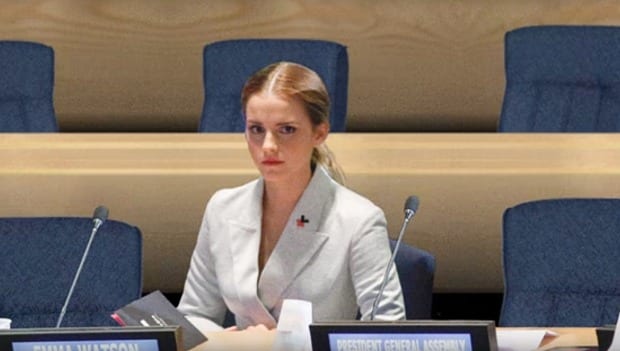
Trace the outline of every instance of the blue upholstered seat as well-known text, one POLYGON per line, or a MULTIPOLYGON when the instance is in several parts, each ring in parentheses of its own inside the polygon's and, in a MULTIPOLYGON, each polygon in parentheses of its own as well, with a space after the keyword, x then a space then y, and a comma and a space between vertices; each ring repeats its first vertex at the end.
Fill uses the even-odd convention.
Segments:
MULTIPOLYGON (((432 298, 435 268, 435 257, 428 252, 401 242, 395 261, 400 281, 404 299, 407 319, 431 319, 432 298)), ((390 240, 391 249, 393 250, 396 242, 395 240, 390 240)))
POLYGON ((38 43, 14 41, 0 41, 0 132, 53 132, 57 131, 56 119, 53 106, 54 65, 54 53, 52 48, 38 43))
POLYGON ((600 326, 605 324, 616 323, 620 310, 620 199, 550 199, 523 203, 505 211, 503 222, 503 258, 505 287, 500 326, 600 326))
POLYGON ((205 46, 203 56, 203 75, 205 94, 202 116, 200 121, 199 132, 243 132, 245 128, 240 102, 241 91, 246 80, 259 69, 277 61, 291 61, 307 66, 319 74, 328 89, 331 102, 330 119, 331 131, 345 132, 346 122, 348 84, 348 54, 345 46, 330 41, 298 39, 241 39, 215 42, 205 46))
MULTIPOLYGON (((91 233, 93 221, 89 218, 50 217, 46 218, 0 218, 0 316, 12 319, 14 328, 33 327, 54 327, 70 287, 91 233)), ((142 241, 139 229, 122 222, 107 220, 99 229, 94 239, 62 324, 63 327, 76 326, 118 326, 109 315, 116 309, 140 297, 142 286, 142 241)))
POLYGON ((620 132, 620 27, 604 26, 564 26, 538 26, 519 28, 505 34, 505 59, 506 87, 499 125, 500 132, 620 132))

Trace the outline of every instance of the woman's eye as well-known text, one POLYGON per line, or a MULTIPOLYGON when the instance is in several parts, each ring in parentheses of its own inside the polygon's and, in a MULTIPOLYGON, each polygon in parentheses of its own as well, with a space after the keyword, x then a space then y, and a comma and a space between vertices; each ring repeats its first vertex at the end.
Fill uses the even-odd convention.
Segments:
POLYGON ((252 125, 248 127, 249 132, 253 134, 259 134, 264 132, 264 128, 261 126, 256 125, 252 125))
POLYGON ((283 126, 280 128, 280 132, 284 134, 291 134, 295 132, 296 130, 296 128, 292 126, 283 126))

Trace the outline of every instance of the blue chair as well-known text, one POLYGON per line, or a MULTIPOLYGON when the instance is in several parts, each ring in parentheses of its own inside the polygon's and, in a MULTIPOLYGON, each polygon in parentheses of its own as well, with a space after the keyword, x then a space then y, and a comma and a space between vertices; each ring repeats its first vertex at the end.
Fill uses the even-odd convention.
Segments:
MULTIPOLYGON (((432 298, 435 268, 435 257, 428 252, 401 242, 395 261, 396 266, 400 281, 405 304, 407 319, 431 319, 432 298)), ((390 239, 390 247, 393 250, 397 241, 390 239)))
MULTIPOLYGON (((49 217, 45 218, 0 218, 0 266, 2 270, 0 277, 0 316, 12 319, 14 328, 38 327, 54 327, 56 323, 91 233, 93 222, 90 218, 49 217)), ((110 326, 119 326, 110 316, 113 311, 140 297, 142 290, 142 237, 138 228, 119 221, 107 220, 101 226, 96 234, 62 323, 61 327, 110 326)))
POLYGON ((503 247, 504 297, 499 324, 503 326, 528 326, 549 327, 553 326, 592 327, 616 323, 620 309, 620 199, 569 199, 542 200, 523 203, 506 210, 503 219, 503 247))
POLYGON ((318 40, 288 39, 243 39, 214 42, 205 46, 203 56, 205 98, 198 132, 245 132, 245 125, 241 109, 241 91, 245 82, 253 73, 272 63, 280 61, 291 61, 307 66, 319 74, 328 89, 331 102, 330 119, 331 131, 344 133, 346 125, 348 82, 348 54, 345 46, 333 42, 318 40))
POLYGON ((58 131, 53 104, 54 66, 54 53, 52 48, 38 43, 14 41, 0 41, 0 132, 54 132, 58 131))
POLYGON ((620 132, 620 27, 602 26, 537 26, 521 28, 505 33, 505 59, 506 87, 499 124, 499 132, 620 132))

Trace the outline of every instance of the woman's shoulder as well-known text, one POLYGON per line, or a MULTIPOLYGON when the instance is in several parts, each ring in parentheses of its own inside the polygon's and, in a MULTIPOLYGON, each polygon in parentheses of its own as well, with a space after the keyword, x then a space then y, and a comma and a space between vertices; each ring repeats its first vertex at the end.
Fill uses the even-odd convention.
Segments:
POLYGON ((236 207, 237 204, 247 204, 259 193, 257 190, 259 180, 257 179, 236 187, 219 189, 213 194, 208 203, 207 209, 216 207, 218 208, 231 206, 236 207))
POLYGON ((386 230, 387 223, 385 215, 382 209, 368 198, 363 195, 341 185, 338 185, 335 189, 332 200, 326 204, 323 230, 328 233, 332 233, 343 240, 357 240, 361 236, 371 233, 377 233, 386 230))
POLYGON ((339 184, 336 185, 334 195, 334 208, 338 210, 342 215, 359 216, 365 217, 373 215, 379 215, 383 216, 383 210, 371 200, 363 195, 351 189, 339 184))
POLYGON ((369 199, 353 190, 338 182, 333 178, 325 167, 317 167, 311 183, 306 191, 310 190, 316 197, 320 197, 327 209, 326 213, 330 216, 337 216, 344 219, 350 219, 361 216, 366 217, 370 214, 375 213, 384 213, 369 199))

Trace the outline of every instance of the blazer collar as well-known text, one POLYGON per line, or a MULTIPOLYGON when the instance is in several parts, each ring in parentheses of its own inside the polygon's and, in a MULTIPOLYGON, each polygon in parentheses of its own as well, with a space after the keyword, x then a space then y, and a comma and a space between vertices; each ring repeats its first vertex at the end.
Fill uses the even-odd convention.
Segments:
MULTIPOLYGON (((328 238, 328 234, 318 232, 326 212, 331 208, 336 185, 323 168, 317 166, 309 183, 293 211, 278 242, 264 268, 259 282, 258 271, 258 252, 260 244, 260 235, 264 182, 262 178, 255 182, 248 194, 248 209, 238 219, 230 221, 231 252, 233 259, 233 278, 240 298, 252 296, 259 296, 254 300, 262 306, 253 304, 247 308, 267 311, 278 307, 283 291, 290 285, 328 238)), ((269 325, 267 319, 259 322, 269 325)))
POLYGON ((266 264, 261 275, 258 287, 259 296, 267 308, 271 310, 279 306, 282 294, 308 264, 318 251, 328 239, 328 233, 318 232, 323 221, 325 210, 331 207, 334 190, 334 184, 323 168, 317 167, 312 178, 293 211, 278 242, 266 264))
POLYGON ((260 234, 262 211, 262 199, 264 186, 263 179, 260 178, 249 185, 249 191, 245 192, 248 196, 240 202, 248 205, 244 209, 240 209, 237 217, 228 221, 229 226, 230 252, 232 259, 232 277, 237 293, 237 297, 247 311, 247 316, 252 316, 253 324, 263 324, 269 327, 276 327, 276 321, 257 296, 258 266, 258 253, 260 245, 260 234))

